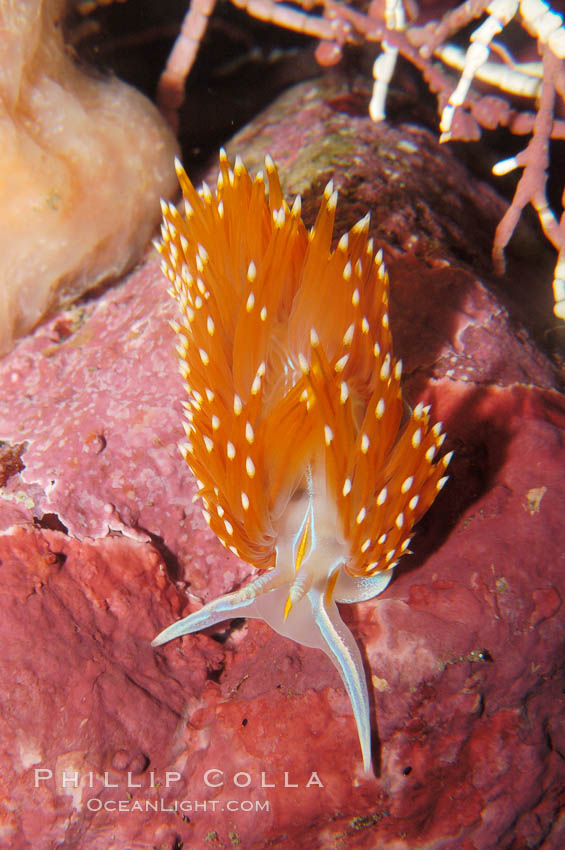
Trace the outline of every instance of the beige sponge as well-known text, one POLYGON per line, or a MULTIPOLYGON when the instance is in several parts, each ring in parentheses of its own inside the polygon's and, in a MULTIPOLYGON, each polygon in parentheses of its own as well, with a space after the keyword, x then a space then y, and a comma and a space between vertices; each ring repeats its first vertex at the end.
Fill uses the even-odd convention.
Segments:
POLYGON ((177 147, 174 137, 154 106, 139 92, 114 78, 107 79, 78 66, 63 41, 60 25, 65 0, 0 0, 0 251, 0 355, 10 348, 14 338, 29 331, 43 316, 107 278, 115 277, 133 265, 139 258, 160 217, 159 198, 173 196, 176 183, 173 160, 177 147))

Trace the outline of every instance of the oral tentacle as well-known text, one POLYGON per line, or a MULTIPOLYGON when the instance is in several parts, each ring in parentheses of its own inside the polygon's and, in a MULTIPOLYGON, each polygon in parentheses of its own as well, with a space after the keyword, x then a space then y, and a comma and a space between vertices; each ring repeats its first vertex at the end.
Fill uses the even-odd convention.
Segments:
POLYGON ((248 585, 237 591, 223 595, 205 605, 197 611, 165 628, 152 642, 153 647, 159 646, 171 640, 209 627, 230 619, 258 616, 252 613, 251 608, 258 598, 281 585, 287 579, 277 569, 259 577, 248 585))
POLYGON ((364 770, 367 775, 371 772, 371 735, 368 690, 360 650, 352 634, 342 620, 337 607, 333 599, 327 600, 327 594, 310 594, 314 619, 323 642, 322 649, 330 658, 340 674, 342 680, 351 702, 362 754, 364 770))

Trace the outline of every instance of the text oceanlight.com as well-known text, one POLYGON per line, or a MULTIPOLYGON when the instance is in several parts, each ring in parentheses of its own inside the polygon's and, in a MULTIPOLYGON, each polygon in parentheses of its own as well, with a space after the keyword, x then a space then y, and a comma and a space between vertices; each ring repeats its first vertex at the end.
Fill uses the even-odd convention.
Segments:
POLYGON ((171 812, 184 814, 200 812, 214 812, 226 810, 232 812, 240 811, 245 812, 252 812, 270 811, 270 802, 265 800, 230 800, 226 801, 212 800, 178 800, 166 801, 162 798, 155 800, 144 799, 140 800, 102 800, 95 796, 87 801, 86 806, 89 811, 96 812, 103 810, 107 812, 141 812, 146 813, 171 812))

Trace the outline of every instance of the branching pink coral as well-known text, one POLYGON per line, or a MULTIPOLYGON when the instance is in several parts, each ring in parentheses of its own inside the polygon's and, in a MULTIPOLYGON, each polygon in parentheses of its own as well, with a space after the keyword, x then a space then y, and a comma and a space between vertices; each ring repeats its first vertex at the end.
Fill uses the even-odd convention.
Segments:
MULTIPOLYGON (((383 50, 376 58, 373 69, 374 83, 369 112, 374 121, 383 120, 388 89, 399 53, 420 70, 430 90, 437 94, 440 113, 440 141, 477 139, 483 129, 505 126, 514 134, 532 134, 531 140, 519 155, 497 164, 492 171, 497 175, 519 168, 523 169, 511 206, 496 230, 493 247, 493 259, 498 273, 504 271, 504 252, 524 208, 529 202, 535 207, 545 234, 559 254, 554 277, 555 315, 565 320, 565 213, 558 221, 547 200, 546 189, 550 139, 565 138, 565 121, 556 117, 556 100, 565 101, 565 30, 562 17, 542 0, 469 0, 444 14, 441 20, 419 25, 417 19, 408 23, 404 0, 372 0, 366 12, 336 0, 298 0, 295 8, 274 0, 231 0, 256 18, 321 39, 316 55, 321 65, 338 62, 344 43, 378 42, 383 50), (505 46, 493 40, 515 16, 536 43, 541 62, 517 64, 505 46), (482 80, 504 93, 536 99, 536 112, 513 107, 506 97, 481 94, 474 87, 475 80, 482 80), (466 53, 448 40, 474 20, 485 17, 473 33, 466 53), (461 71, 456 87, 445 66, 461 71)), ((157 95, 162 109, 173 125, 184 95, 184 85, 217 0, 193 0, 160 81, 157 95)))

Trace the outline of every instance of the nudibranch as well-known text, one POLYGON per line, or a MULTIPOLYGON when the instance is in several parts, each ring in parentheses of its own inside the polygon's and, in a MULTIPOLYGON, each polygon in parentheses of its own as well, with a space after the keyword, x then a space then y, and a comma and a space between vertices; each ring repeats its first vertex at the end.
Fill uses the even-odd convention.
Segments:
POLYGON ((408 550, 413 528, 444 484, 450 455, 436 457, 444 439, 440 423, 430 426, 429 409, 420 403, 411 411, 401 396, 401 362, 393 357, 388 309, 389 283, 380 251, 374 252, 367 213, 331 250, 337 193, 328 183, 315 224, 309 232, 302 221, 300 196, 290 209, 283 197, 277 171, 270 157, 265 160, 268 192, 262 172, 252 179, 238 156, 232 166, 223 150, 215 193, 205 184, 196 192, 180 163, 176 166, 184 198, 184 212, 163 202, 162 240, 156 244, 171 293, 180 308, 177 349, 188 396, 184 403, 186 436, 180 450, 196 478, 205 520, 227 549, 261 571, 259 577, 241 589, 222 596, 166 629, 153 642, 154 646, 234 617, 260 618, 281 634, 307 646, 323 650, 337 667, 352 704, 366 772, 371 767, 369 696, 358 646, 340 616, 336 603, 366 601, 386 589, 399 558, 408 550))

